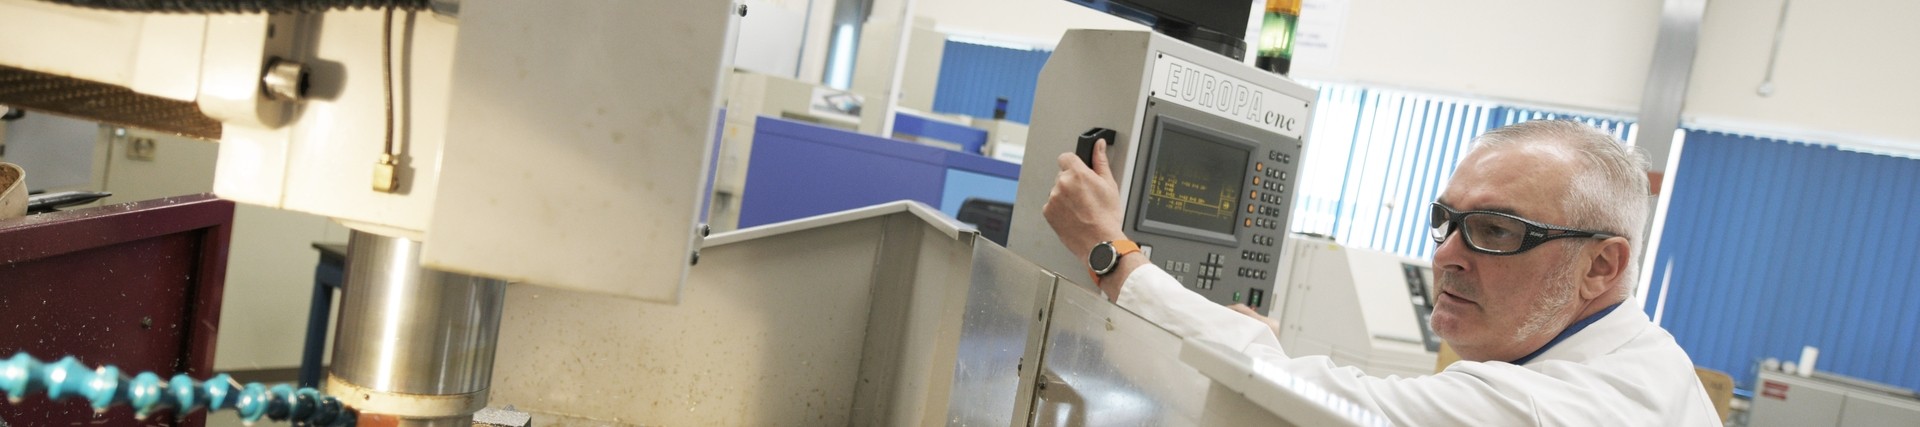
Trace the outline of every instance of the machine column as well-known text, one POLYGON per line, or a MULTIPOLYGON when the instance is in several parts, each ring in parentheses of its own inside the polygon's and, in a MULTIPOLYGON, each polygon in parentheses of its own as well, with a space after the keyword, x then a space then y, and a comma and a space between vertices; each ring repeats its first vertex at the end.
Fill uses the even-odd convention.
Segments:
POLYGON ((420 266, 421 242, 355 230, 350 239, 339 323, 325 391, 360 411, 362 417, 383 416, 400 418, 404 426, 472 425, 472 414, 485 406, 492 372, 506 282, 426 269, 420 266))

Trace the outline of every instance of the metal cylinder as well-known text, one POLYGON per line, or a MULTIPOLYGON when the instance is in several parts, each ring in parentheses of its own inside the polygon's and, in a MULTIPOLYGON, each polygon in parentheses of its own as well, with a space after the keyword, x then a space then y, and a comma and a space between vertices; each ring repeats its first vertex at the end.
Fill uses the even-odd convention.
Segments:
POLYGON ((506 282, 426 269, 419 265, 422 243, 402 238, 389 237, 355 230, 350 239, 340 311, 328 381, 328 393, 343 396, 342 401, 366 414, 388 414, 422 422, 467 419, 485 404, 494 358, 506 282))
POLYGON ((262 86, 269 99, 284 101, 305 101, 310 85, 309 68, 300 62, 271 57, 262 78, 262 86))

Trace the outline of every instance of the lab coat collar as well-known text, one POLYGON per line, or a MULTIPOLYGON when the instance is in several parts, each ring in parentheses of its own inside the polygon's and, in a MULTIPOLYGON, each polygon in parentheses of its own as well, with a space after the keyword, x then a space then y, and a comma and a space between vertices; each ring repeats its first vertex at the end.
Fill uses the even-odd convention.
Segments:
POLYGON ((1636 305, 1629 300, 1622 303, 1587 326, 1535 355, 1529 360, 1523 360, 1522 365, 1551 360, 1561 360, 1579 362, 1594 356, 1607 354, 1626 345, 1634 338, 1640 335, 1651 322, 1641 310, 1635 309, 1636 305))
POLYGON ((1535 351, 1511 362, 1516 365, 1523 365, 1584 329, 1610 313, 1620 307, 1620 302, 1607 307, 1600 311, 1579 320, 1569 325, 1555 337, 1535 351))

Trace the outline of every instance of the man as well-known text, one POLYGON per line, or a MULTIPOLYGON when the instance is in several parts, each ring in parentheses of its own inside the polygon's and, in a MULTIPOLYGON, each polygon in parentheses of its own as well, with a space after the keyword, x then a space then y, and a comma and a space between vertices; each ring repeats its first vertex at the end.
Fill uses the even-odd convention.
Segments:
MULTIPOLYGON (((1623 304, 1630 296, 1635 276, 1633 258, 1647 213, 1645 159, 1607 134, 1573 121, 1535 121, 1493 130, 1478 138, 1439 199, 1428 207, 1437 248, 1433 259, 1437 294, 1430 325, 1463 359, 1438 374, 1416 378, 1370 377, 1353 367, 1335 367, 1327 357, 1288 357, 1267 325, 1191 293, 1138 252, 1126 256, 1096 284, 1109 299, 1181 336, 1224 344, 1376 411, 1400 425, 1719 425, 1717 416, 1695 374, 1690 359, 1667 332, 1651 323, 1641 311, 1623 304)), ((1068 249, 1084 258, 1097 243, 1128 239, 1121 231, 1122 204, 1101 144, 1090 169, 1070 153, 1060 156, 1061 173, 1043 213, 1068 249)))

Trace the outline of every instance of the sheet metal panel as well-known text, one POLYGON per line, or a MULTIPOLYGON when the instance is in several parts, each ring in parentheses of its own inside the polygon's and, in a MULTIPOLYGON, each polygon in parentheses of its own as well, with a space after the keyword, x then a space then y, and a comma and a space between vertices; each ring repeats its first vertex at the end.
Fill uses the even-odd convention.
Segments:
POLYGON ((945 424, 953 426, 1001 426, 1012 425, 1017 410, 1026 407, 1019 399, 1032 396, 1022 392, 1020 367, 1026 359, 1037 359, 1036 347, 1042 331, 1043 311, 1050 302, 1057 277, 996 244, 982 243, 975 245, 972 281, 968 291, 949 410, 945 424))
POLYGON ((1045 343, 1043 376, 1034 411, 1034 426, 1202 425, 1204 402, 1212 381, 1179 359, 1182 339, 1079 286, 1057 286, 1045 343))
POLYGON ((527 410, 642 425, 849 425, 867 327, 875 262, 878 258, 882 220, 867 220, 704 249, 702 264, 693 269, 679 305, 662 305, 575 291, 519 285, 509 286, 496 358, 491 405, 512 404, 527 410))
MULTIPOLYGON (((445 143, 439 154, 440 181, 426 233, 422 264, 439 270, 663 302, 678 301, 692 252, 698 248, 697 228, 710 156, 724 73, 729 69, 737 14, 731 3, 696 0, 626 2, 570 1, 528 2, 469 1, 461 7, 448 92, 445 143)), ((430 160, 429 151, 407 154, 430 160)))
MULTIPOLYGON (((999 266, 1012 257, 924 206, 896 203, 717 235, 711 239, 679 305, 663 305, 584 292, 515 285, 508 289, 490 405, 513 405, 540 415, 543 425, 935 425, 945 423, 949 409, 970 402, 949 393, 977 377, 984 386, 965 389, 975 397, 1011 399, 1016 388, 993 380, 1012 376, 1025 343, 1022 337, 1008 347, 963 345, 962 315, 978 313, 975 323, 1010 325, 980 330, 991 338, 1001 329, 1019 328, 1028 316, 994 320, 996 304, 1014 304, 1010 309, 1024 313, 1015 294, 992 294, 1013 299, 979 299, 985 307, 973 307, 969 277, 976 271, 995 271, 1036 279, 1039 271, 999 266), (976 264, 972 258, 981 246, 997 249, 1000 255, 976 264), (1011 347, 1014 359, 980 350, 1011 347)), ((998 289, 1030 288, 1034 282, 985 281, 998 289)), ((999 411, 1005 404, 978 407, 999 411)))

